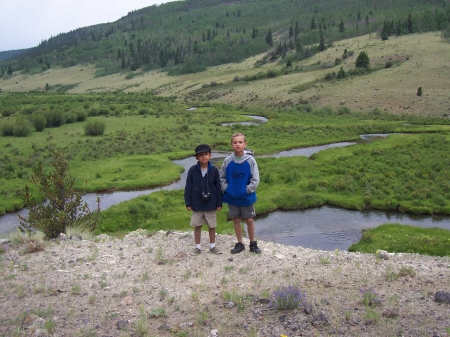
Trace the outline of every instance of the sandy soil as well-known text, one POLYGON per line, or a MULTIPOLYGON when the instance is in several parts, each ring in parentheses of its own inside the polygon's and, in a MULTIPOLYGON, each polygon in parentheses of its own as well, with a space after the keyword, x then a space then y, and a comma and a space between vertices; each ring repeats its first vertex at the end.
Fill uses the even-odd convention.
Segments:
POLYGON ((263 254, 259 255, 247 251, 234 255, 229 252, 236 239, 232 236, 217 236, 217 246, 224 253, 216 256, 208 252, 207 232, 202 233, 203 254, 193 254, 193 233, 163 232, 148 234, 144 231, 135 231, 119 240, 103 235, 90 240, 59 240, 45 244, 44 250, 30 254, 22 254, 26 246, 12 247, 6 244, 0 257, 0 336, 7 336, 283 336, 323 336, 334 335, 357 336, 448 336, 450 331, 450 305, 435 302, 435 294, 439 291, 450 292, 450 258, 431 257, 408 254, 392 254, 385 260, 374 255, 335 251, 331 252, 279 245, 271 242, 259 242, 263 254), (307 294, 305 304, 293 310, 279 310, 269 307, 269 299, 276 289, 290 285, 297 287, 307 294), (361 291, 372 291, 377 297, 369 306, 363 304, 361 291))

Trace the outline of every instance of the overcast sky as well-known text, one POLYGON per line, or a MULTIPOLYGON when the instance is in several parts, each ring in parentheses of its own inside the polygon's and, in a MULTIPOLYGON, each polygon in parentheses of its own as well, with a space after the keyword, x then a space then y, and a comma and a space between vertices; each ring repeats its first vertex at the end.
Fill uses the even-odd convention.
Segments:
POLYGON ((35 47, 43 40, 49 39, 50 37, 82 27, 103 23, 113 22, 126 15, 130 11, 143 8, 155 4, 159 4, 171 1, 172 0, 1 0, 0 35, 0 51, 4 51, 35 47))

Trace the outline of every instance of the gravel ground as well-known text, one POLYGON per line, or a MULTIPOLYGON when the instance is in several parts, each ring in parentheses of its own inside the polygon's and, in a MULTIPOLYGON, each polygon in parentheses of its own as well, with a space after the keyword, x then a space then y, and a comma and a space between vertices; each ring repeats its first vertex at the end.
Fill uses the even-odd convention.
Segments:
POLYGON ((192 232, 160 232, 149 234, 140 229, 119 240, 103 235, 87 240, 71 239, 45 243, 42 251, 24 255, 24 250, 33 246, 10 247, 6 242, 0 258, 0 336, 257 336, 326 336, 333 335, 356 336, 450 336, 450 305, 436 301, 436 292, 450 292, 450 259, 409 254, 389 254, 382 256, 337 251, 329 252, 282 245, 260 241, 261 256, 247 250, 233 256, 229 251, 235 243, 235 236, 217 235, 217 246, 224 254, 215 255, 208 252, 208 232, 202 234, 203 253, 195 256, 192 232), (289 285, 299 288, 306 295, 306 299, 297 309, 279 310, 268 304, 273 292, 289 285), (369 303, 364 303, 364 291, 369 303))

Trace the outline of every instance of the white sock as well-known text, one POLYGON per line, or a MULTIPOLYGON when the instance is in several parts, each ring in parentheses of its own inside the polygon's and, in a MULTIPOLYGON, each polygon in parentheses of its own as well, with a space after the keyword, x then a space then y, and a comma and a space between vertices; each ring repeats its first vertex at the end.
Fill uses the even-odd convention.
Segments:
POLYGON ((201 244, 196 244, 195 247, 201 250, 201 244))
POLYGON ((215 248, 215 243, 210 243, 210 249, 211 249, 215 248))

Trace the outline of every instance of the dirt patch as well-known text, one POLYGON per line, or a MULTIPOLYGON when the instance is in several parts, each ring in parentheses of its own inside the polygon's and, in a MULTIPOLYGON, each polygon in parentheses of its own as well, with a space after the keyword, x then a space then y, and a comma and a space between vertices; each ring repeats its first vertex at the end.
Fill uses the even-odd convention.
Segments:
POLYGON ((217 246, 224 254, 215 255, 208 252, 207 233, 202 234, 203 253, 195 256, 192 233, 160 232, 150 235, 143 231, 135 231, 119 240, 102 235, 92 240, 68 240, 47 243, 43 251, 31 254, 21 254, 22 247, 8 248, 0 257, 0 336, 7 336, 164 336, 326 336, 330 334, 353 336, 447 336, 450 328, 450 304, 435 302, 435 294, 440 291, 448 292, 450 288, 450 262, 448 258, 432 257, 409 254, 389 254, 386 260, 370 254, 351 253, 344 251, 322 251, 281 245, 270 242, 258 242, 263 254, 259 255, 246 251, 234 256, 229 251, 236 239, 232 236, 217 236, 217 246), (269 299, 276 289, 291 285, 306 293, 306 303, 294 310, 279 310, 269 307, 269 299), (363 293, 374 293, 368 306, 363 303, 363 293))

